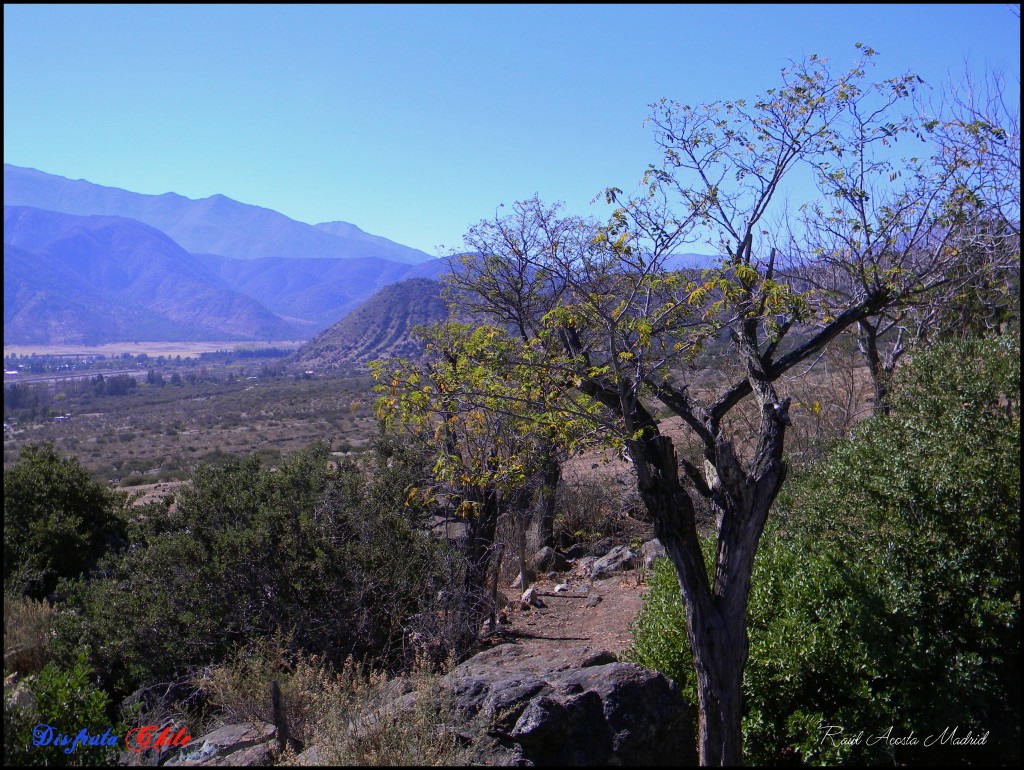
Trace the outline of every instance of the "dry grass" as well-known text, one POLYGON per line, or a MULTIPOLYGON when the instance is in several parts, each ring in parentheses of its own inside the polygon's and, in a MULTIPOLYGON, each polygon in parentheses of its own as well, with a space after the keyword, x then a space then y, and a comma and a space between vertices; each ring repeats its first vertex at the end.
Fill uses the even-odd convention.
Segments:
POLYGON ((396 680, 341 676, 347 689, 343 697, 332 701, 324 713, 322 762, 343 766, 454 766, 468 764, 471 759, 454 729, 455 716, 453 699, 448 691, 438 686, 439 675, 420 665, 407 676, 396 680), (381 704, 380 693, 393 692, 408 691, 398 700, 381 704))
POLYGON ((288 748, 276 758, 279 764, 298 764, 296 750, 316 747, 318 765, 365 766, 460 765, 470 760, 451 726, 454 721, 453 704, 437 683, 441 674, 425 664, 415 666, 410 674, 396 678, 349 659, 338 672, 315 655, 289 653, 290 639, 281 634, 258 641, 238 650, 225 664, 207 669, 197 682, 224 723, 272 722, 270 703, 270 681, 278 681, 289 733, 301 745, 288 748))
POLYGON ((3 607, 4 619, 4 669, 5 675, 15 672, 21 677, 41 670, 49 659, 48 650, 52 632, 55 610, 43 601, 37 601, 24 597, 9 597, 5 594, 3 607))

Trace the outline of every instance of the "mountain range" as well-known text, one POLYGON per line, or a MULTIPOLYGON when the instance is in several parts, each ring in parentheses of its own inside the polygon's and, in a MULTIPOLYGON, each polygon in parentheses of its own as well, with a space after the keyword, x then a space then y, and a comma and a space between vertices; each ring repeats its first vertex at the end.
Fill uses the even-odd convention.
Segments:
POLYGON ((4 344, 96 344, 119 341, 308 339, 337 321, 380 288, 411 277, 437 278, 446 270, 446 262, 341 221, 307 225, 265 208, 243 204, 221 195, 195 201, 176 194, 144 195, 4 164, 5 225, 4 230, 4 344))
POLYGON ((160 195, 146 195, 94 184, 84 180, 72 180, 33 169, 4 164, 4 205, 27 206, 69 214, 119 216, 137 220, 165 233, 188 252, 206 253, 241 259, 272 257, 328 259, 370 257, 396 262, 414 264, 431 260, 426 253, 362 231, 357 226, 344 222, 332 222, 310 225, 293 220, 273 210, 238 202, 219 194, 196 201, 171 192, 160 195))
MULTIPOLYGON (((322 370, 338 364, 360 364, 386 354, 412 355, 420 346, 409 339, 411 327, 445 318, 439 278, 447 272, 449 263, 337 220, 313 225, 295 221, 278 212, 215 195, 196 201, 174 193, 146 195, 6 164, 4 170, 4 344, 98 344, 123 341, 266 340, 294 339, 309 340, 300 353, 301 365, 322 370)), ((712 257, 680 253, 669 260, 674 269, 707 267, 712 257)))

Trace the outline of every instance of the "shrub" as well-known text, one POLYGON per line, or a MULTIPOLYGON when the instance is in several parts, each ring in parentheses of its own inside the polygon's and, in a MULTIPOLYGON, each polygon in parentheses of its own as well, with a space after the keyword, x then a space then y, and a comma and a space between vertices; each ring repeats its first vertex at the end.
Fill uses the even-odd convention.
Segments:
POLYGON ((258 456, 233 460, 219 468, 199 467, 190 486, 181 488, 174 513, 155 509, 131 527, 132 544, 126 553, 103 563, 110 579, 66 585, 73 611, 60 614, 58 647, 65 658, 84 645, 92 649, 92 662, 113 691, 125 695, 144 683, 179 680, 195 666, 218 662, 236 646, 281 630, 292 633, 296 648, 321 654, 336 664, 351 654, 400 663, 409 619, 430 609, 444 584, 437 555, 444 546, 416 527, 424 515, 404 506, 407 494, 398 485, 404 474, 401 452, 391 456, 391 468, 374 472, 372 482, 351 461, 329 470, 327 446, 320 443, 286 458, 275 472, 261 468, 258 456))
POLYGON ((22 450, 18 464, 4 475, 4 571, 5 591, 22 592, 37 599, 50 594, 61 577, 77 577, 90 569, 101 555, 111 548, 123 545, 126 528, 124 512, 125 497, 92 480, 75 458, 63 458, 50 443, 40 445, 28 444, 22 450))
POLYGON ((558 545, 564 547, 574 543, 593 543, 605 537, 620 535, 629 526, 624 515, 623 501, 625 494, 617 484, 587 480, 562 480, 556 491, 556 513, 553 527, 555 540, 558 545))
POLYGON ((117 747, 91 746, 77 742, 76 738, 83 729, 89 736, 114 735, 123 740, 125 733, 124 724, 114 724, 109 717, 110 701, 109 696, 91 681, 91 671, 82 654, 70 668, 61 668, 50 662, 38 673, 25 678, 15 688, 5 689, 4 726, 4 766, 44 765, 93 766, 114 763, 117 747), (62 733, 72 739, 66 746, 48 745, 33 745, 34 737, 47 735, 39 729, 39 724, 53 727, 52 735, 62 733))

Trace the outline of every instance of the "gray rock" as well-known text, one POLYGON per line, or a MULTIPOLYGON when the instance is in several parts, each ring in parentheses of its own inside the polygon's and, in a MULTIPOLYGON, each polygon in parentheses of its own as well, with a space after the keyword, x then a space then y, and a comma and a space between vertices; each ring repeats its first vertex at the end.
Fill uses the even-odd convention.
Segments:
POLYGON ((608 577, 614 573, 636 568, 637 558, 635 554, 628 546, 621 545, 613 548, 605 555, 593 563, 590 569, 591 579, 596 580, 608 577))
POLYGON ((574 563, 573 574, 588 578, 589 578, 592 565, 597 561, 597 558, 593 556, 586 556, 580 558, 574 563))
POLYGON ((569 765, 573 766, 606 764, 612 753, 612 736, 604 717, 601 697, 595 691, 587 691, 560 699, 542 695, 531 701, 508 736, 522 747, 524 756, 535 765, 569 765))
POLYGON ((610 538, 602 538, 593 544, 590 548, 590 554, 598 558, 600 558, 612 551, 615 546, 615 542, 610 538))
POLYGON ((659 540, 653 539, 644 543, 641 547, 641 556, 645 569, 650 570, 653 566, 654 561, 658 558, 666 556, 667 552, 659 540))
POLYGON ((561 654, 527 655, 514 645, 504 645, 478 654, 452 671, 442 680, 455 694, 456 711, 467 719, 482 715, 490 722, 489 734, 497 740, 496 755, 480 759, 486 764, 509 763, 540 765, 570 764, 611 765, 651 764, 660 765, 696 764, 695 740, 691 727, 691 710, 672 682, 660 674, 632 663, 618 663, 613 654, 586 648, 566 649, 561 654))
POLYGON ((565 557, 560 554, 553 548, 546 546, 539 550, 531 557, 530 564, 533 570, 538 573, 545 573, 551 571, 561 572, 567 568, 568 564, 565 557))
POLYGON ((430 533, 436 537, 453 541, 459 541, 464 539, 468 536, 469 526, 467 522, 456 519, 448 518, 440 516, 434 516, 429 520, 428 525, 430 533))
POLYGON ((270 763, 272 742, 276 734, 276 728, 267 722, 259 724, 232 724, 223 726, 200 738, 191 741, 179 751, 177 756, 169 760, 166 764, 177 766, 213 765, 227 764, 241 766, 265 765, 270 763))
POLYGON ((576 543, 572 545, 565 551, 564 558, 568 561, 572 562, 585 556, 589 555, 589 549, 583 544, 576 543))

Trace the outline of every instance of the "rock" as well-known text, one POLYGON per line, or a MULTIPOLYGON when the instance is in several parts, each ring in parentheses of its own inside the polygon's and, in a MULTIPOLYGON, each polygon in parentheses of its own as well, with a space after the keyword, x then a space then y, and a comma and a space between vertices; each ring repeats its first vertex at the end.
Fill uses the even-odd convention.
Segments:
POLYGON ((546 546, 539 550, 531 557, 530 564, 533 570, 538 573, 545 573, 551 571, 559 572, 565 570, 568 565, 565 557, 560 554, 553 548, 546 546))
POLYGON ((621 545, 613 548, 604 556, 596 560, 590 568, 590 576, 593 581, 610 576, 614 573, 635 568, 638 558, 628 546, 621 545))
POLYGON ((667 556, 667 553, 660 541, 655 538, 644 543, 640 548, 643 566, 648 570, 652 569, 654 561, 658 558, 667 556))
POLYGON ((5 712, 19 710, 34 712, 36 708, 36 699, 33 693, 21 682, 16 681, 17 673, 12 673, 9 677, 5 679, 4 688, 4 696, 5 712))
POLYGON ((531 701, 509 734, 510 738, 522 746, 524 755, 537 765, 562 765, 575 766, 604 764, 612 752, 612 736, 604 719, 601 697, 592 690, 558 700, 549 696, 540 696, 531 701))
POLYGON ((183 766, 212 765, 251 766, 270 764, 276 729, 271 723, 259 724, 232 724, 223 726, 200 738, 192 740, 178 752, 177 756, 166 762, 167 765, 183 766))
POLYGON ((468 720, 481 717, 489 723, 488 734, 497 741, 479 761, 485 764, 576 765, 696 764, 695 740, 690 726, 692 713, 673 682, 658 673, 634 664, 617 662, 613 654, 581 647, 554 653, 528 655, 514 645, 503 645, 476 655, 445 676, 441 682, 454 693, 456 713, 468 720))
POLYGON ((573 570, 573 574, 580 575, 578 576, 589 578, 592 565, 597 561, 597 558, 593 556, 586 556, 576 560, 573 570))
POLYGON ((461 520, 439 516, 434 516, 427 522, 427 526, 431 534, 438 538, 445 539, 452 541, 458 541, 463 540, 468 536, 469 526, 467 522, 461 520))
POLYGON ((300 766, 319 766, 328 764, 325 757, 325 753, 322 747, 314 745, 296 756, 296 764, 300 766))
POLYGON ((595 607, 602 601, 602 597, 599 595, 594 595, 589 598, 586 603, 586 607, 591 608, 595 607))
POLYGON ((555 586, 553 590, 555 593, 559 593, 564 592, 569 590, 569 585, 566 583, 562 583, 555 586))
POLYGON ((595 557, 600 558, 612 551, 615 546, 614 541, 610 538, 603 538, 594 543, 590 548, 589 553, 595 557))
POLYGON ((589 554, 588 548, 582 544, 576 543, 571 546, 565 551, 564 558, 570 562, 575 561, 589 554))
POLYGON ((535 588, 532 587, 523 592, 521 599, 521 608, 527 610, 533 607, 543 608, 545 605, 539 597, 535 588))

